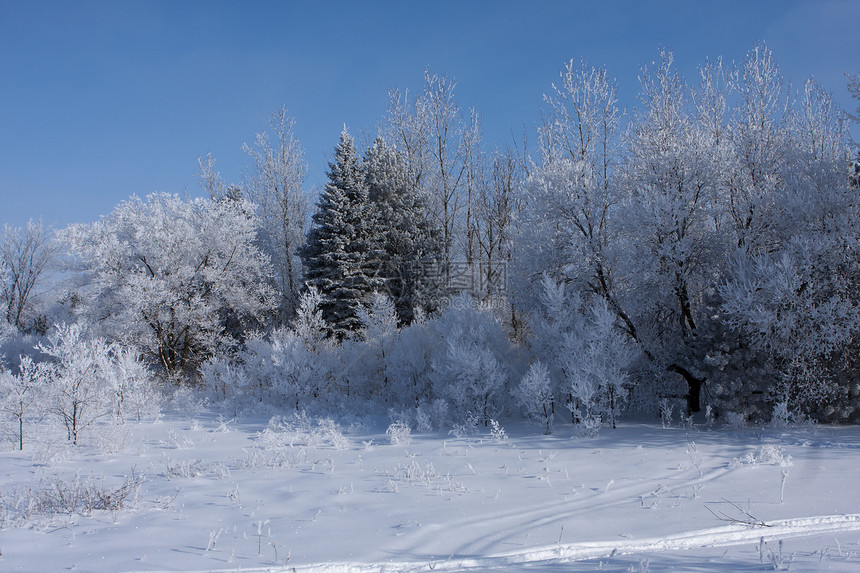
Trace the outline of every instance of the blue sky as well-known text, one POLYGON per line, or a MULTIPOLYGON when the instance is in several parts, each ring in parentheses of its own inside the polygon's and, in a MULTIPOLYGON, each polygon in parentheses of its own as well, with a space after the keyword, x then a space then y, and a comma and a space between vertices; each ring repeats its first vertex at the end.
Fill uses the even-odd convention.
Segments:
POLYGON ((96 220, 124 198, 161 191, 199 195, 196 158, 211 152, 227 182, 238 182, 251 165, 240 147, 264 127, 267 117, 283 104, 293 117, 310 166, 309 185, 322 183, 330 153, 345 123, 354 134, 372 136, 386 111, 389 88, 420 90, 424 69, 456 79, 459 105, 477 108, 483 119, 486 145, 504 146, 525 128, 533 145, 544 94, 567 60, 583 58, 596 65, 605 65, 618 84, 622 106, 635 107, 639 67, 656 59, 660 46, 674 50, 678 67, 692 81, 696 67, 708 56, 739 62, 758 40, 772 47, 786 77, 797 86, 811 75, 850 107, 843 73, 860 73, 860 0, 783 1, 509 1, 391 2, 159 1, 53 2, 0 0, 0 223, 24 224, 32 216, 54 226, 96 220))

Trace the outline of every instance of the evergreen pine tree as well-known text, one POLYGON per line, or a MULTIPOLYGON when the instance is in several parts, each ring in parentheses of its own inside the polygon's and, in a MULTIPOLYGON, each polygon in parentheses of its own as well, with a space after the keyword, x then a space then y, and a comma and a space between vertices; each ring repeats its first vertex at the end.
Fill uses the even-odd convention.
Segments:
POLYGON ((321 310, 333 336, 340 340, 362 327, 356 311, 381 284, 376 275, 379 257, 379 246, 373 235, 372 214, 369 207, 368 190, 352 138, 345 128, 335 149, 335 160, 329 164, 328 181, 320 196, 302 256, 307 270, 307 284, 317 288, 322 297, 321 310))
POLYGON ((433 228, 427 216, 424 202, 410 175, 404 158, 386 143, 382 137, 378 137, 366 154, 364 168, 365 177, 373 218, 368 221, 382 251, 376 275, 395 305, 400 324, 412 323, 415 308, 419 307, 426 311, 435 310, 442 283, 439 263, 443 251, 440 231, 433 228))

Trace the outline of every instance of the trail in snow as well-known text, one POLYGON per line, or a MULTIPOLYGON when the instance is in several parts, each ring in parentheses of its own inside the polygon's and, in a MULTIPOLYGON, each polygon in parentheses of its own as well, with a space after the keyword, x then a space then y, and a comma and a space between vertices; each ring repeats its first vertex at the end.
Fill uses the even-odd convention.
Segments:
MULTIPOLYGON (((454 557, 430 561, 366 563, 330 563, 295 566, 241 569, 245 573, 256 573, 286 571, 298 573, 377 573, 385 571, 408 573, 435 571, 448 572, 478 570, 498 570, 528 564, 546 564, 582 561, 608 558, 616 556, 679 551, 737 545, 765 540, 781 540, 830 533, 860 531, 860 514, 832 515, 776 520, 761 526, 734 524, 714 528, 680 533, 664 537, 638 540, 621 540, 545 546, 494 555, 475 557, 454 557)), ((234 568, 225 571, 238 571, 234 568)))

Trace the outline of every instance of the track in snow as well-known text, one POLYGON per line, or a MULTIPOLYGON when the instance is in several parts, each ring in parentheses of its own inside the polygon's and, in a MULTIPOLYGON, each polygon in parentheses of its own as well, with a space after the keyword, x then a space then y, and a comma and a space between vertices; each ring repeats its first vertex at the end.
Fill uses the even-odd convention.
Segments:
POLYGON ((458 557, 429 561, 369 563, 335 563, 303 565, 294 567, 241 569, 246 573, 255 573, 285 571, 300 573, 375 573, 388 572, 411 573, 434 571, 448 572, 497 570, 526 565, 562 563, 610 558, 616 556, 691 550, 696 549, 732 546, 764 540, 779 540, 823 534, 860 530, 860 514, 846 514, 775 520, 763 526, 737 524, 681 533, 660 538, 566 544, 538 547, 526 550, 481 557, 458 557))

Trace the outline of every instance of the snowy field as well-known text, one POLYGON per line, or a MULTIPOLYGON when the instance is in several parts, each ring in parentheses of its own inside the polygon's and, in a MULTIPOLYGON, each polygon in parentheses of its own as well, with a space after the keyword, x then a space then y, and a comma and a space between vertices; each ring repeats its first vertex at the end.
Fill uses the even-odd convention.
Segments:
POLYGON ((0 453, 0 571, 587 571, 821 571, 858 571, 860 562, 860 427, 806 427, 787 430, 682 428, 630 423, 601 431, 597 438, 579 438, 561 424, 550 437, 530 425, 483 429, 469 436, 409 433, 383 422, 343 424, 313 419, 228 419, 203 411, 191 416, 169 415, 154 423, 129 424, 101 443, 65 448, 63 436, 31 442, 21 453, 6 445, 0 453))

